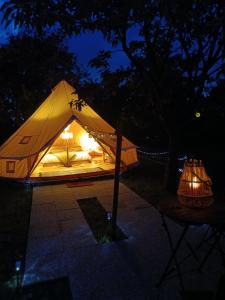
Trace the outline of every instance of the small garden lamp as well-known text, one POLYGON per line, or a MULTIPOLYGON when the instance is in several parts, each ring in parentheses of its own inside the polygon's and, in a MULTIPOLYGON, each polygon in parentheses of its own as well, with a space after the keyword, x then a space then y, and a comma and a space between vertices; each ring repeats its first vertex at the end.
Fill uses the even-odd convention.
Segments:
POLYGON ((21 271, 21 261, 19 260, 18 259, 15 263, 15 270, 17 273, 21 271))
POLYGON ((107 212, 107 220, 110 221, 111 221, 112 217, 112 213, 111 212, 107 212))
POLYGON ((15 264, 16 280, 16 291, 18 292, 20 290, 21 284, 21 260, 16 260, 15 264))

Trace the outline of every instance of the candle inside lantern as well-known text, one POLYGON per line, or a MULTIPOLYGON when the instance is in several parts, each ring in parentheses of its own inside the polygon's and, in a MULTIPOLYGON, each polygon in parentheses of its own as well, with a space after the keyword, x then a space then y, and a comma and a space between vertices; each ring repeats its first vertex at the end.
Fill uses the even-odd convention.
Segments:
POLYGON ((192 182, 189 182, 189 184, 190 188, 194 189, 198 189, 200 187, 200 183, 197 177, 195 175, 192 179, 192 182))

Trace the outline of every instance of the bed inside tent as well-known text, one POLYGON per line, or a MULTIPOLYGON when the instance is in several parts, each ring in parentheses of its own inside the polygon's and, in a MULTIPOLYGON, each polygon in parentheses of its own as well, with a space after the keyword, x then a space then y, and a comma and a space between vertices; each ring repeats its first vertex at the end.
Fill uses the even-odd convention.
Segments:
POLYGON ((115 165, 114 160, 114 156, 110 149, 107 145, 100 142, 89 133, 74 119, 56 138, 53 144, 40 153, 35 167, 31 175, 32 178, 49 177, 82 174, 84 175, 88 173, 108 173, 113 172, 115 165))

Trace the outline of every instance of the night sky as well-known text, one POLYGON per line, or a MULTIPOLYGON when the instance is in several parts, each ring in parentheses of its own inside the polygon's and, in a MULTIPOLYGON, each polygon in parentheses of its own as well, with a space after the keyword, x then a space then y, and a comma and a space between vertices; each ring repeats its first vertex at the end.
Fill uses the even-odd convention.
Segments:
POLYGON ((111 69, 114 70, 121 66, 126 66, 129 64, 129 60, 123 52, 120 46, 112 49, 110 44, 105 41, 101 33, 86 33, 79 36, 68 39, 65 40, 69 47, 69 50, 76 54, 78 61, 79 65, 84 68, 88 70, 91 74, 92 78, 94 79, 98 77, 98 71, 94 69, 91 69, 88 65, 89 60, 95 57, 100 50, 112 50, 113 52, 112 58, 110 62, 111 69))
MULTIPOLYGON (((126 66, 129 64, 129 60, 123 52, 120 46, 112 49, 111 45, 105 41, 101 33, 98 32, 94 33, 88 32, 83 34, 79 36, 75 36, 71 38, 65 38, 65 43, 68 47, 69 51, 73 52, 77 57, 78 64, 83 68, 88 71, 93 79, 97 79, 100 72, 88 66, 88 62, 97 55, 100 50, 112 50, 113 52, 112 58, 110 62, 111 69, 114 70, 121 66, 126 66)), ((7 30, 3 28, 0 28, 0 39, 1 43, 7 43, 7 40, 10 33, 15 35, 19 32, 12 27, 14 26, 10 26, 7 30)))

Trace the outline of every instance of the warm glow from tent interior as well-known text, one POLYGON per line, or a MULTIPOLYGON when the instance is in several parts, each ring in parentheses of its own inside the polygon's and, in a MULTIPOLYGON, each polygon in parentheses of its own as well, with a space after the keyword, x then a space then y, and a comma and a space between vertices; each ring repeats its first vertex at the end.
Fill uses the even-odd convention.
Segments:
POLYGON ((57 158, 54 154, 50 153, 46 153, 42 160, 42 163, 49 163, 47 162, 51 163, 53 161, 54 162, 59 160, 57 158))
POLYGON ((200 184, 196 176, 194 176, 192 180, 193 181, 189 183, 190 188, 197 189, 200 187, 200 184))
POLYGON ((71 132, 64 132, 61 134, 61 138, 64 139, 69 140, 67 139, 72 139, 73 137, 73 133, 71 132))
POLYGON ((99 151, 99 145, 95 140, 93 137, 89 137, 89 134, 88 133, 84 133, 81 137, 80 139, 80 143, 83 150, 86 151, 99 151))
POLYGON ((70 127, 70 123, 64 130, 62 134, 61 133, 61 138, 66 140, 74 138, 73 137, 73 133, 71 132, 69 132, 70 127))
POLYGON ((88 153, 83 151, 78 151, 80 152, 76 152, 76 158, 79 159, 86 160, 84 159, 89 160, 91 159, 91 157, 88 153))
POLYGON ((70 124, 63 130, 66 132, 68 132, 70 128, 71 124, 70 124))

